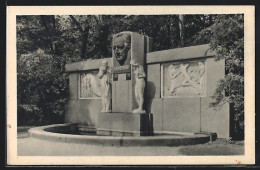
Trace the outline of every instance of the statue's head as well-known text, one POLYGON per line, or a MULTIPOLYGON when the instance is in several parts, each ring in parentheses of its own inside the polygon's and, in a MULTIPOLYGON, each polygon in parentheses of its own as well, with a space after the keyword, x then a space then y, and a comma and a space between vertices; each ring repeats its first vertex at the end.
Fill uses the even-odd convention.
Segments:
POLYGON ((173 65, 170 65, 168 68, 169 75, 171 79, 173 79, 177 77, 180 73, 180 69, 179 66, 174 67, 173 65))
POLYGON ((107 60, 103 60, 100 69, 99 67, 99 72, 97 76, 100 78, 102 78, 103 74, 107 72, 108 66, 108 61, 107 60))
POLYGON ((118 61, 120 65, 124 65, 127 58, 128 51, 130 50, 131 46, 131 35, 128 33, 119 33, 115 35, 113 39, 113 48, 116 60, 118 61))
POLYGON ((198 64, 200 69, 204 69, 204 63, 201 61, 199 61, 198 64))
POLYGON ((136 75, 140 78, 142 78, 146 77, 146 75, 142 66, 143 65, 141 65, 134 60, 136 59, 132 59, 130 62, 130 64, 132 67, 135 74, 138 74, 136 75))
POLYGON ((106 60, 102 60, 102 67, 107 68, 108 66, 108 61, 106 60))
POLYGON ((130 64, 133 68, 134 69, 135 69, 140 66, 139 65, 135 60, 136 59, 132 59, 130 62, 130 64))

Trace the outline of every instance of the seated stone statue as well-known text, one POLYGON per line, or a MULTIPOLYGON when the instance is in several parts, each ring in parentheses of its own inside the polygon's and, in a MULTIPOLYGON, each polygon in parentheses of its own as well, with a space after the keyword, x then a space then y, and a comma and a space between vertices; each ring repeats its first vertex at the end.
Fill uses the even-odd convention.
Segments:
POLYGON ((134 61, 135 60, 131 60, 130 64, 132 65, 134 75, 135 79, 135 98, 138 104, 138 108, 135 109, 131 112, 134 113, 145 113, 147 112, 143 109, 144 99, 144 94, 145 82, 144 77, 145 79, 146 75, 142 66, 134 61))
POLYGON ((102 102, 103 110, 102 108, 101 112, 111 112, 111 76, 109 72, 108 71, 108 62, 105 60, 103 60, 102 63, 101 68, 100 66, 99 72, 97 76, 101 79, 100 83, 101 87, 101 94, 102 102))

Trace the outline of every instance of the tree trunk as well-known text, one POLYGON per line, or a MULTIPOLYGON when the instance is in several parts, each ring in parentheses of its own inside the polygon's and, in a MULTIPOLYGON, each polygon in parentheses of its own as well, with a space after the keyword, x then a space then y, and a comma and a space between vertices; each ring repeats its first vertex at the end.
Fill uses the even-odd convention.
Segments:
MULTIPOLYGON (((46 20, 46 16, 42 15, 40 17, 42 22, 42 26, 46 28, 45 29, 48 34, 50 33, 50 28, 49 30, 48 25, 46 20)), ((48 43, 49 43, 50 50, 52 51, 53 55, 55 55, 55 49, 53 48, 54 46, 52 41, 50 39, 48 43)))
POLYGON ((86 52, 87 38, 89 36, 87 36, 83 34, 82 39, 81 47, 81 51, 80 55, 82 59, 85 59, 86 57, 86 52))
POLYGON ((180 37, 180 41, 181 47, 185 46, 184 41, 184 33, 185 35, 184 24, 185 20, 184 19, 184 15, 179 15, 179 23, 180 37))
POLYGON ((82 34, 81 43, 81 52, 80 57, 83 59, 87 58, 86 57, 86 46, 88 42, 89 31, 90 27, 88 24, 85 28, 86 29, 83 29, 79 22, 71 15, 70 16, 70 17, 72 20, 76 25, 79 30, 82 34))

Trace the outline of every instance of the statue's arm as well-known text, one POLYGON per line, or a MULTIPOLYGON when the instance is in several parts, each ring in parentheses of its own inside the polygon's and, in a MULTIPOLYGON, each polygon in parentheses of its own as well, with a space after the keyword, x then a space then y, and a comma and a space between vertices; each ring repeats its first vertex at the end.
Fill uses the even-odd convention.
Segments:
POLYGON ((139 66, 138 71, 138 78, 145 78, 146 76, 146 75, 142 66, 139 66))

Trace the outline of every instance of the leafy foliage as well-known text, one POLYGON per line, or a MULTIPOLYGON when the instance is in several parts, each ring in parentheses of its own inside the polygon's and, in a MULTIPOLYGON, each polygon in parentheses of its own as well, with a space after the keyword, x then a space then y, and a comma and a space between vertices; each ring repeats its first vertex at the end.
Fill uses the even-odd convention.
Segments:
POLYGON ((242 14, 235 15, 223 15, 215 16, 215 21, 211 26, 204 29, 198 33, 195 42, 200 41, 207 41, 210 43, 211 49, 216 51, 217 55, 217 60, 225 58, 225 68, 226 74, 225 79, 221 80, 217 89, 213 97, 216 101, 211 104, 211 106, 216 108, 220 107, 227 102, 230 103, 234 113, 233 112, 234 128, 236 137, 242 138, 244 133, 244 18, 242 14))
POLYGON ((229 16, 220 16, 212 29, 213 35, 212 39, 210 44, 212 49, 217 51, 218 59, 225 58, 226 64, 226 76, 224 80, 220 82, 220 85, 217 90, 214 97, 217 101, 212 105, 218 105, 226 101, 231 104, 234 108, 234 118, 235 132, 238 137, 243 137, 244 131, 244 20, 243 15, 233 15, 229 16), (225 97, 220 97, 221 90, 223 90, 227 93, 225 97))
POLYGON ((53 120, 61 120, 57 122, 61 122, 67 100, 68 92, 68 77, 65 73, 60 72, 59 63, 56 58, 44 53, 44 50, 38 49, 30 54, 25 56, 20 57, 18 61, 18 93, 19 91, 18 99, 18 103, 28 103, 36 105, 37 107, 36 111, 38 112, 40 118, 45 116, 46 120, 38 120, 43 123, 46 122, 53 122, 53 120))

